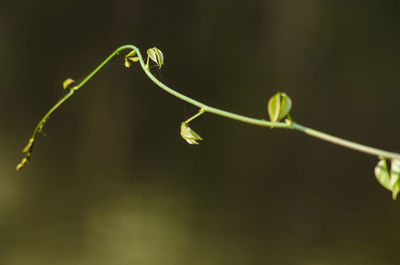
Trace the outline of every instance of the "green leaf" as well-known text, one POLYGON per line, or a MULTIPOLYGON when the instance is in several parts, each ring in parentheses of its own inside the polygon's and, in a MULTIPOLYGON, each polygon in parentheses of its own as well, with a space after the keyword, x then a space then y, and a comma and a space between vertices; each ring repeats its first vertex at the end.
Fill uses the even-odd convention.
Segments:
POLYGON ((190 144, 199 144, 197 141, 203 140, 200 136, 189 127, 187 123, 183 122, 181 124, 181 129, 180 133, 182 138, 188 142, 190 144))
POLYGON ((150 59, 151 59, 155 62, 158 63, 157 60, 156 51, 155 53, 155 48, 151 48, 147 50, 147 53, 150 59))
POLYGON ((391 186, 392 186, 399 181, 400 177, 400 160, 392 160, 391 163, 391 168, 390 172, 391 178, 391 186))
POLYGON ((288 96, 284 93, 278 92, 272 97, 271 98, 268 103, 268 111, 270 118, 271 122, 278 122, 288 115, 290 112, 292 106, 292 102, 289 96, 288 96))
POLYGON ((400 160, 393 160, 391 161, 390 180, 390 184, 392 188, 391 191, 392 191, 393 199, 395 200, 400 191, 400 160))
POLYGON ((138 62, 139 61, 139 57, 131 57, 127 58, 127 59, 133 62, 138 62))
POLYGON ((386 160, 382 159, 378 162, 378 163, 375 168, 375 175, 378 181, 382 186, 391 191, 392 191, 390 176, 387 165, 386 160))
POLYGON ((130 66, 130 62, 128 60, 132 61, 133 62, 137 62, 139 61, 139 57, 136 56, 136 52, 137 51, 133 50, 125 56, 125 67, 129 68, 130 66))
POLYGON ((134 57, 136 54, 136 50, 131 50, 125 57, 127 58, 134 57))
POLYGON ((386 160, 385 159, 381 159, 375 168, 375 174, 378 181, 387 189, 392 192, 392 196, 394 200, 395 200, 400 192, 400 160, 394 160, 396 159, 391 160, 391 165, 390 172, 389 172, 386 160))
POLYGON ((277 122, 279 118, 280 109, 281 105, 280 106, 281 97, 280 93, 277 93, 269 100, 268 105, 268 111, 270 118, 271 121, 273 122, 277 122))
POLYGON ((160 69, 161 67, 164 63, 164 56, 161 50, 160 50, 156 48, 155 49, 157 50, 157 54, 156 52, 158 59, 160 69))
POLYGON ((71 78, 67 78, 69 79, 64 80, 63 84, 63 88, 66 89, 73 83, 76 82, 71 78))
POLYGON ((287 116, 289 113, 291 109, 292 105, 292 101, 289 96, 288 96, 284 93, 282 93, 281 96, 281 108, 279 116, 279 120, 280 120, 287 116))
POLYGON ((154 47, 147 50, 148 57, 156 63, 159 67, 160 69, 164 62, 164 57, 162 52, 158 48, 154 47))

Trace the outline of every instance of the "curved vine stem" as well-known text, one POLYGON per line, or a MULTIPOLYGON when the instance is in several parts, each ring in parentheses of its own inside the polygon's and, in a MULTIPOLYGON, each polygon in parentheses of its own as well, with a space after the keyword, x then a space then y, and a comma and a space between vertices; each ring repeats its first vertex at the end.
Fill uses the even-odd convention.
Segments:
POLYGON ((69 89, 68 93, 55 104, 43 117, 39 122, 33 132, 32 136, 29 140, 28 144, 23 151, 27 154, 17 166, 17 170, 21 169, 29 160, 31 156, 32 148, 38 134, 42 129, 48 118, 65 102, 78 90, 84 85, 93 77, 114 57, 122 51, 127 50, 135 51, 142 68, 148 77, 158 86, 165 91, 178 98, 184 101, 200 108, 200 115, 204 113, 210 113, 227 118, 250 124, 264 127, 289 129, 296 130, 328 142, 361 152, 376 156, 382 158, 400 160, 400 154, 383 150, 353 142, 312 129, 291 121, 285 122, 273 122, 249 117, 237 114, 213 107, 207 105, 182 94, 176 91, 159 81, 151 72, 148 66, 148 56, 146 63, 142 56, 139 49, 133 45, 125 45, 118 48, 111 54, 98 66, 81 82, 77 85, 69 89))

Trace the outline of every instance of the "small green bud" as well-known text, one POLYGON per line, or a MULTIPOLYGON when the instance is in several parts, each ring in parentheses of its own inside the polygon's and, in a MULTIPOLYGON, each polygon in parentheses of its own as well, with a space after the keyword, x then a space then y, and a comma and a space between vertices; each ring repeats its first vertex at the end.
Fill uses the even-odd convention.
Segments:
POLYGON ((183 122, 181 124, 181 129, 180 133, 182 138, 188 142, 190 144, 200 144, 197 142, 203 140, 200 136, 189 127, 187 123, 183 122))
POLYGON ((148 49, 147 52, 148 57, 156 63, 159 67, 160 69, 164 62, 164 57, 162 51, 155 47, 148 49))
POLYGON ((284 93, 278 92, 272 97, 271 98, 268 103, 268 111, 270 118, 271 122, 278 122, 288 115, 290 111, 292 106, 292 102, 289 96, 288 96, 284 93))

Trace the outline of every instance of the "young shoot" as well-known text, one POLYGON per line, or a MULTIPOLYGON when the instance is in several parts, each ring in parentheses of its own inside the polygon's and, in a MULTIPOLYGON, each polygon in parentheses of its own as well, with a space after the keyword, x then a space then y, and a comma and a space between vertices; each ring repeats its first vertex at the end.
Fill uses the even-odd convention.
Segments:
POLYGON ((31 157, 34 144, 39 133, 43 131, 43 127, 48 119, 58 108, 91 79, 113 58, 118 55, 123 51, 129 51, 124 57, 124 66, 128 68, 134 63, 139 63, 143 70, 150 80, 163 90, 177 98, 195 106, 200 109, 198 113, 187 120, 181 123, 180 133, 183 139, 190 144, 199 144, 203 139, 189 127, 189 123, 196 118, 205 113, 209 113, 241 122, 263 127, 287 129, 298 131, 310 136, 350 149, 377 157, 379 161, 375 168, 375 175, 379 183, 391 192, 394 200, 400 192, 400 154, 383 150, 353 142, 312 129, 299 124, 294 121, 291 116, 292 102, 291 98, 284 93, 280 92, 271 97, 268 102, 268 113, 270 120, 252 118, 213 107, 207 105, 203 103, 184 95, 169 87, 157 79, 151 72, 149 66, 150 60, 160 68, 164 65, 164 55, 158 48, 154 47, 147 50, 147 58, 144 60, 139 49, 133 45, 125 45, 118 48, 112 53, 83 80, 79 84, 72 86, 75 82, 73 79, 69 78, 63 82, 63 88, 69 90, 43 117, 39 122, 23 151, 25 156, 15 169, 19 170, 27 164, 31 157), (390 171, 388 164, 388 160, 390 163, 390 171))

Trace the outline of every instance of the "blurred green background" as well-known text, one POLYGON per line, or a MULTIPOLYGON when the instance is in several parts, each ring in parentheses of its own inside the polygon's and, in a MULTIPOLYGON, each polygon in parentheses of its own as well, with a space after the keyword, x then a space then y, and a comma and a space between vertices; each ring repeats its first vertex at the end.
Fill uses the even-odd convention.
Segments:
POLYGON ((14 170, 22 156, 20 152, 40 118, 58 99, 62 92, 62 81, 69 77, 81 80, 112 51, 121 45, 131 43, 143 50, 157 45, 165 54, 165 66, 156 74, 162 81, 181 92, 213 106, 259 118, 267 118, 267 100, 277 91, 287 92, 294 102, 292 113, 296 122, 348 139, 394 151, 400 151, 399 133, 400 91, 399 63, 400 59, 400 2, 396 0, 376 1, 297 1, 293 0, 273 1, 240 0, 202 1, 85 1, 3 0, 0 9, 0 122, 0 264, 11 265, 83 264, 198 265, 288 264, 301 265, 364 264, 399 265, 399 203, 391 201, 391 194, 379 185, 373 174, 376 158, 322 142, 294 131, 259 128, 206 114, 190 124, 205 140, 198 146, 190 146, 179 137, 180 122, 194 114, 197 109, 176 99, 157 88, 136 65, 126 70, 122 58, 116 58, 49 120, 45 129, 47 136, 39 138, 28 166, 19 173, 14 170))

